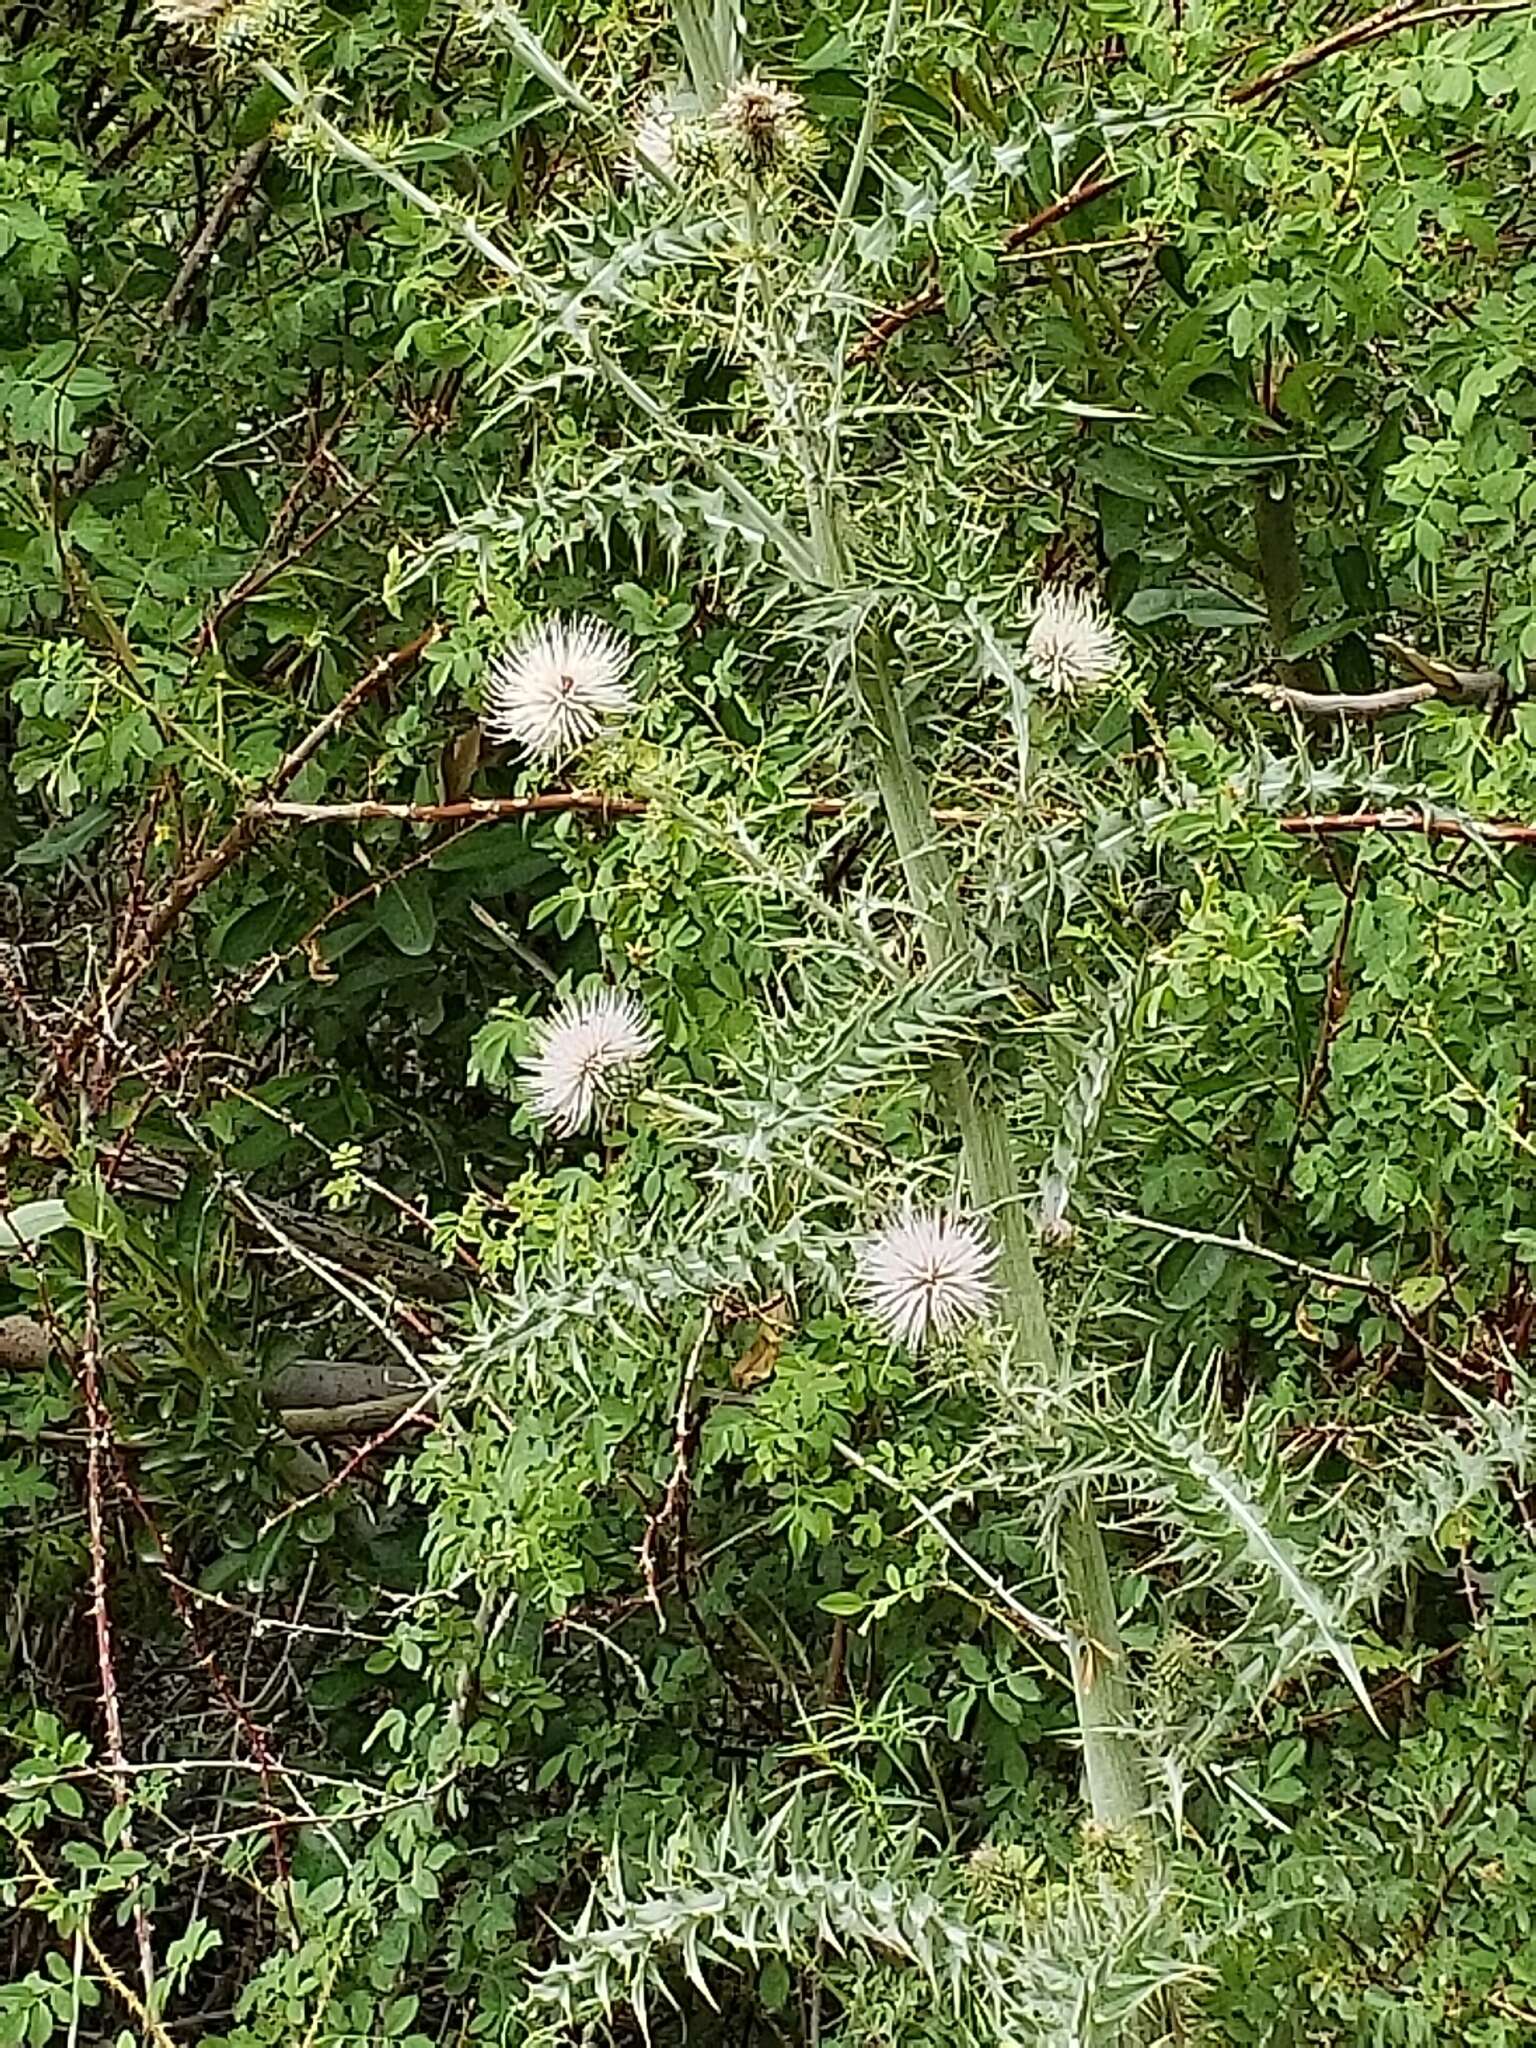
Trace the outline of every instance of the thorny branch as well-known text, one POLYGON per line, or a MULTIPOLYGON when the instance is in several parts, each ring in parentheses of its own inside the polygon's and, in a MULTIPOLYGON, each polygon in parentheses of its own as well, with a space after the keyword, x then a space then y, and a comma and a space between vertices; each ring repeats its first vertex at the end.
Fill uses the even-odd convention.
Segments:
MULTIPOLYGON (((81 1942, 104 1981, 127 2008, 143 2030, 142 2039, 154 2048, 176 2048, 175 2042, 155 2014, 117 1972, 95 1938, 87 1919, 82 1918, 79 1928, 81 1942)), ((42 1864, 25 1835, 17 1834, 11 1837, 40 1891, 52 1893, 56 1883, 42 1864)))
POLYGON ((280 1776, 287 1780, 287 1773, 272 1749, 264 1729, 249 1711, 205 1638, 198 1612, 155 1518, 128 1474, 120 1468, 119 1481, 155 1548, 172 1608, 191 1645, 195 1662, 203 1670, 214 1693, 243 1738, 259 1775, 268 1812, 265 1825, 270 1835, 278 1883, 287 1890, 290 1872, 284 1829, 288 1822, 276 1798, 275 1781, 280 1776))
MULTIPOLYGON (((596 791, 568 791, 500 799, 467 799, 455 804, 425 805, 368 801, 332 804, 271 803, 262 808, 261 818, 305 824, 351 823, 378 820, 417 824, 510 822, 536 815, 578 814, 604 821, 645 816, 652 807, 647 799, 610 796, 596 791)), ((1426 836, 1536 844, 1536 825, 1435 815, 1428 812, 1403 810, 1284 816, 1275 821, 1279 829, 1292 835, 1347 833, 1373 829, 1426 836)), ((934 809, 935 825, 976 828, 1012 812, 998 809, 934 809)), ((861 807, 856 799, 801 798, 789 805, 812 818, 838 818, 861 807)))
POLYGON ((406 646, 382 656, 284 758, 210 853, 178 873, 145 919, 136 937, 118 953, 97 1000, 83 1008, 72 1030, 56 1050, 42 1094, 72 1071, 93 1036, 98 1042, 97 1090, 104 1086, 109 1051, 132 992, 152 966, 162 945, 194 902, 245 854, 256 838, 272 800, 288 787, 314 754, 367 697, 413 667, 441 630, 433 625, 406 646))
MULTIPOLYGON (((124 1774, 126 1760, 111 1619, 104 1505, 104 1493, 108 1471, 115 1461, 112 1426, 101 1383, 100 1279, 95 1238, 88 1231, 84 1236, 85 1284, 82 1330, 75 1364, 87 1428, 85 1495, 89 1573, 90 1606, 96 1647, 98 1680, 106 1751, 111 1772, 114 1806, 125 1807, 128 1795, 124 1774)), ((152 2008, 155 1990, 153 1939, 143 1897, 134 1897, 133 1920, 145 2000, 152 2008)), ((131 1827, 126 1825, 121 1839, 127 1848, 133 1848, 131 1827)))
POLYGON ((672 1471, 659 1506, 648 1515, 638 1554, 647 1596, 656 1614, 658 1629, 664 1631, 666 1624, 661 1595, 658 1557, 663 1541, 670 1544, 679 1591, 687 1598, 686 1550, 691 1458, 698 1439, 699 1421, 694 1410, 694 1393, 705 1347, 713 1328, 714 1310, 706 1308, 697 1338, 682 1373, 674 1413, 672 1471))
MULTIPOLYGON (((259 806, 259 821, 325 824, 379 820, 418 824, 508 822, 532 816, 573 814, 591 816, 599 821, 646 816, 653 807, 647 798, 616 796, 593 790, 541 792, 523 797, 466 799, 444 804, 417 804, 365 801, 330 804, 275 802, 259 806)), ((860 807, 856 801, 821 797, 786 798, 786 807, 816 818, 839 818, 860 807)), ((941 809, 932 813, 936 823, 960 826, 984 824, 991 814, 983 810, 941 809)))
POLYGON ((315 547, 373 495, 385 477, 399 466, 428 431, 428 421, 414 427, 399 450, 375 475, 358 486, 340 505, 323 517, 285 551, 276 561, 257 566, 227 593, 201 627, 192 646, 195 659, 215 643, 219 633, 231 617, 315 547))
MULTIPOLYGON (((195 285, 256 188, 272 145, 269 136, 263 136, 238 156, 225 183, 197 234, 190 240, 171 285, 157 312, 158 330, 176 327, 182 320, 195 285)), ((68 484, 71 495, 78 496, 97 483, 115 458, 125 427, 120 419, 112 419, 94 432, 68 484)), ((158 342, 153 335, 140 351, 141 364, 152 359, 158 342)))
MULTIPOLYGON (((1071 189, 1010 230, 1002 245, 1003 254, 1013 254, 1077 210, 1123 185, 1129 177, 1129 172, 1098 176, 1105 159, 1100 158, 1076 180, 1071 189)), ((902 303, 879 314, 849 352, 848 361, 851 366, 871 362, 896 335, 917 320, 942 308, 945 295, 941 284, 934 282, 902 303)))
POLYGON ((1323 837, 1374 830, 1382 832, 1471 841, 1536 845, 1536 824, 1443 816, 1431 811, 1397 810, 1323 814, 1303 814, 1281 817, 1276 823, 1285 833, 1323 837))
POLYGON ((1528 11, 1532 0, 1462 0, 1462 4, 1447 4, 1424 7, 1419 0, 1394 0, 1389 4, 1292 55, 1261 74, 1229 90, 1230 104, 1241 105, 1264 99, 1337 54, 1363 46, 1399 30, 1528 11))

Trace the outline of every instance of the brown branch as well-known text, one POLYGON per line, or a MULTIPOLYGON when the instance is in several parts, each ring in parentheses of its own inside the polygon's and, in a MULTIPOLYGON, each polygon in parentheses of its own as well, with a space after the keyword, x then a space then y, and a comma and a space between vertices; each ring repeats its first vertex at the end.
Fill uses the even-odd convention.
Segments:
MULTIPOLYGON (((600 820, 643 817, 652 808, 649 799, 614 796, 592 790, 542 792, 523 797, 466 799, 445 804, 412 804, 365 800, 347 803, 317 804, 275 801, 255 806, 259 822, 290 822, 306 824, 355 823, 372 819, 417 824, 508 822, 539 815, 583 814, 600 820)), ((820 797, 788 799, 785 806, 817 818, 839 818, 860 807, 856 800, 820 797)), ((981 809, 936 809, 932 815, 937 824, 972 827, 986 823, 992 814, 981 809)))
POLYGON ((1372 830, 1425 837, 1519 844, 1536 844, 1536 825, 1507 821, 1467 819, 1403 810, 1286 816, 1277 820, 1280 830, 1293 834, 1323 837, 1372 830))
POLYGON ((290 1874, 283 1829, 291 1823, 279 1807, 274 1790, 274 1778, 289 1776, 260 1723, 256 1721, 205 1638, 201 1624, 169 1546, 150 1509, 125 1469, 119 1468, 120 1483, 153 1544, 171 1604, 188 1639, 196 1664, 205 1672, 213 1692, 244 1739, 260 1777, 269 1811, 266 1824, 270 1830, 278 1881, 286 1888, 290 1874))
MULTIPOLYGON (((85 1282, 82 1330, 75 1366, 87 1430, 85 1502, 88 1547, 90 1607, 96 1648, 99 1691, 114 1807, 127 1806, 126 1757, 114 1653, 105 1529, 104 1494, 107 1469, 115 1463, 112 1424, 101 1388, 100 1279, 95 1240, 88 1232, 84 1238, 85 1282)), ((155 1981, 152 1934, 142 1896, 135 1893, 133 1919, 145 1999, 149 2007, 154 2005, 155 1981)), ((128 1850, 134 1848, 131 1824, 126 1818, 119 1839, 128 1850)))
POLYGON ((669 1541, 679 1593, 687 1600, 687 1516, 691 1488, 690 1463, 699 1432, 699 1422, 694 1410, 693 1397, 703 1353, 713 1327, 713 1309, 706 1309, 700 1331, 681 1375, 673 1422, 673 1468, 660 1504, 648 1515, 638 1554, 647 1597, 655 1612, 659 1630, 666 1629, 657 1556, 664 1541, 669 1541))
MULTIPOLYGON (((367 801, 329 805, 273 802, 261 808, 260 821, 320 824, 383 820, 413 824, 510 822, 534 815, 580 814, 601 820, 643 817, 651 807, 646 799, 613 797, 591 790, 541 793, 526 797, 467 799, 455 804, 427 805, 367 801)), ((1438 837, 1536 844, 1536 825, 1486 820, 1465 820, 1404 810, 1280 817, 1279 829, 1294 834, 1335 834, 1373 829, 1438 837)), ((932 814, 936 826, 979 827, 1005 814, 1001 807, 996 812, 982 809, 935 809, 932 814)), ((856 799, 804 798, 793 806, 813 818, 838 818, 858 808, 856 799)), ((373 884, 361 894, 373 893, 380 884, 373 884)), ((431 848, 420 859, 431 859, 431 848)))
MULTIPOLYGON (((103 1980, 133 2015, 143 2030, 142 2038, 154 2048, 178 2048, 176 2043, 149 2007, 144 2004, 117 1972, 93 1935, 87 1910, 77 1922, 82 1945, 89 1954, 103 1980)), ((13 1838, 19 1852, 28 1865, 40 1894, 62 1894, 56 1880, 47 1872, 24 1835, 16 1834, 13 1838)), ((43 1910, 31 1900, 23 1899, 19 1902, 30 1909, 43 1910)))
POLYGON ((1453 701, 1488 701, 1500 691, 1505 680, 1499 671, 1487 667, 1465 668, 1425 653, 1387 634, 1377 634, 1375 643, 1412 682, 1374 693, 1328 693, 1269 683, 1254 684, 1248 692, 1276 708, 1292 710, 1302 716, 1368 721, 1438 698, 1453 701))
MULTIPOLYGON (((389 1420, 361 1445, 321 1487, 268 1518, 258 1533, 264 1537, 274 1528, 295 1515, 305 1513, 333 1495, 379 1450, 416 1421, 434 1427, 438 1414, 439 1385, 434 1384, 389 1420)), ((284 1415, 284 1425, 292 1435, 300 1433, 284 1415)), ((301 1433, 314 1434, 329 1433, 312 1427, 301 1433)), ((377 1422, 383 1418, 375 1416, 368 1419, 377 1422)))
POLYGON ((181 321, 201 272, 208 265, 256 186, 272 146, 270 137, 262 137, 248 147, 236 160, 200 232, 189 246, 160 309, 159 316, 162 325, 173 326, 181 321))
POLYGON ((144 966, 192 903, 245 853, 254 840, 276 794, 290 784, 319 749, 370 695, 414 666, 442 630, 434 625, 407 645, 382 656, 284 758, 213 851, 177 878, 148 919, 135 949, 144 966))
MULTIPOLYGON (((238 156, 205 221, 188 245, 170 287, 157 310, 156 323, 160 330, 180 325, 197 282, 254 191, 272 146, 270 137, 263 136, 238 156)), ((71 496, 78 497, 99 480, 116 456, 124 430, 124 421, 115 418, 95 430, 67 485, 71 496)), ((138 353, 141 365, 153 361, 158 341, 154 335, 138 353)))
POLYGON ((1342 896, 1340 919, 1327 966, 1316 1045, 1310 1067, 1300 1091, 1294 1121, 1273 1196, 1280 1199, 1289 1184, 1308 1119, 1328 1083, 1332 1048, 1347 1011, 1349 992, 1345 976, 1345 963, 1358 901, 1358 883, 1362 853, 1356 857, 1353 873, 1346 877, 1330 847, 1326 851, 1342 896))
MULTIPOLYGON (((1002 245, 1004 254, 1012 254, 1072 213, 1125 183, 1131 173, 1123 172, 1104 177, 1096 176, 1104 161, 1102 157, 1081 174, 1066 194, 1062 195, 1010 230, 1002 245)), ((942 308, 944 301, 943 287, 936 281, 899 305, 880 313, 847 356, 850 367, 873 360, 894 336, 916 320, 942 308)))
POLYGON ((368 800, 329 804, 270 802, 256 807, 261 820, 322 824, 385 820, 415 824, 510 821, 537 815, 577 813, 591 815, 601 819, 644 816, 650 807, 646 799, 610 796, 591 790, 543 793, 517 798, 468 798, 445 804, 394 803, 368 800))
POLYGON ((1457 3, 1425 7, 1417 0, 1396 0, 1296 53, 1257 76, 1229 90, 1228 101, 1237 106, 1265 98, 1337 54, 1366 45, 1400 29, 1409 29, 1444 22, 1461 22, 1529 10, 1533 0, 1461 0, 1457 3))
POLYGON ((160 948, 193 903, 246 853, 257 837, 273 799, 288 786, 316 752, 369 695, 412 667, 442 630, 435 624, 407 645, 382 656, 281 761, 212 851, 178 874, 145 919, 139 933, 118 952, 97 1001, 79 1011, 71 1029, 56 1046, 47 1073, 36 1092, 42 1100, 62 1078, 72 1073, 87 1044, 95 1037, 101 1050, 94 1085, 102 1088, 111 1047, 131 993, 152 966, 160 948))
POLYGON ((277 561, 251 570, 226 595, 200 627, 192 648, 195 659, 212 647, 225 623, 278 577, 292 567, 374 494, 380 483, 402 463, 428 430, 425 422, 413 428, 403 445, 385 466, 297 540, 277 561))

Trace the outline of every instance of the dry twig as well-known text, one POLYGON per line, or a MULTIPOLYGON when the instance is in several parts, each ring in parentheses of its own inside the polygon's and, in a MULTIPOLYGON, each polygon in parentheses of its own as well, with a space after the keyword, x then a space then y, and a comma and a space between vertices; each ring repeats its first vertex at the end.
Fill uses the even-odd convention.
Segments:
POLYGON ((193 658, 198 657, 216 642, 219 632, 229 619, 270 585, 279 576, 293 566, 373 496, 382 480, 400 465, 429 429, 426 422, 414 427, 399 450, 375 475, 357 487, 345 500, 302 535, 274 562, 257 565, 222 598, 199 630, 193 644, 193 658))
MULTIPOLYGON (((121 1808, 127 1804, 126 1757, 114 1653, 105 1527, 104 1494, 108 1471, 115 1461, 112 1424, 101 1386, 100 1279, 95 1237, 88 1231, 83 1236, 85 1279, 82 1329, 75 1364, 88 1433, 85 1493, 91 1615, 96 1647, 99 1692, 114 1806, 121 1808)), ((147 1911, 140 1896, 134 1896, 133 1922, 146 2003, 153 2007, 155 1986, 153 1942, 147 1911)), ((131 1825, 126 1819, 120 1838, 126 1849, 134 1847, 131 1825)))
POLYGON ((1248 693, 1277 709, 1288 709, 1302 716, 1347 721, 1374 720, 1434 699, 1456 702, 1488 702, 1499 692, 1505 680, 1499 671, 1485 667, 1464 668, 1429 655, 1389 635, 1378 634, 1375 642, 1412 681, 1382 691, 1361 693, 1316 692, 1268 682, 1252 685, 1248 693))
POLYGON ((272 800, 288 787, 316 752, 370 695, 413 667, 441 630, 434 625, 403 648, 391 651, 375 663, 327 714, 292 748, 210 853, 181 870, 145 917, 137 934, 119 951, 96 1002, 85 1007, 56 1051, 40 1093, 45 1095, 60 1078, 71 1073, 87 1043, 95 1038, 98 1046, 96 1086, 103 1087, 110 1048, 115 1050, 117 1031, 133 991, 152 966, 160 948, 192 904, 240 858, 254 842, 272 800))
MULTIPOLYGON (((1002 245, 1003 254, 1011 256, 1072 213, 1126 183, 1128 172, 1097 176, 1105 159, 1100 158, 1074 182, 1070 190, 1009 231, 1002 245)), ((848 354, 849 365, 864 364, 874 359, 894 336, 916 320, 940 309, 945 301, 942 287, 936 281, 900 304, 879 314, 848 354)))
MULTIPOLYGON (((237 159, 201 227, 189 243, 170 287, 155 316, 159 331, 180 325, 196 284, 256 188, 271 147, 271 138, 264 136, 247 148, 237 159)), ((125 428, 120 418, 103 423, 93 434, 69 482, 70 495, 77 497, 97 482, 115 458, 125 428)), ((141 365, 153 360, 158 340, 152 336, 139 353, 141 365)))
POLYGON ((1232 105, 1248 104, 1269 96, 1337 54, 1363 46, 1396 31, 1443 23, 1455 23, 1530 10, 1531 0, 1461 0, 1461 4, 1421 5, 1419 0, 1394 0, 1389 4, 1292 55, 1261 74, 1229 90, 1228 98, 1232 105))
POLYGON ((1536 845, 1536 825, 1506 821, 1459 818, 1406 809, 1326 814, 1299 814, 1278 819, 1279 829, 1292 834, 1325 837, 1371 830, 1414 835, 1432 839, 1440 838, 1487 842, 1536 845))
POLYGON ((648 1515, 638 1554, 647 1597, 656 1614, 659 1631, 666 1627, 657 1555, 664 1540, 670 1543, 674 1569, 680 1593, 687 1599, 687 1517, 691 1486, 690 1465, 700 1426, 693 1398, 703 1354, 714 1324, 714 1311, 706 1307, 698 1335, 681 1376, 673 1426, 673 1468, 657 1510, 648 1515))
MULTIPOLYGON (((444 804, 411 804, 367 800, 330 804, 271 802, 255 806, 258 823, 267 821, 306 824, 348 824, 373 820, 425 825, 509 822, 533 816, 572 814, 589 816, 604 824, 612 819, 645 817, 653 806, 647 798, 616 796, 593 790, 542 792, 522 797, 465 799, 444 804)), ((821 797, 786 798, 786 806, 813 818, 839 818, 860 807, 856 800, 821 797)), ((981 809, 935 809, 934 822, 944 825, 971 826, 985 824, 993 814, 981 809)))

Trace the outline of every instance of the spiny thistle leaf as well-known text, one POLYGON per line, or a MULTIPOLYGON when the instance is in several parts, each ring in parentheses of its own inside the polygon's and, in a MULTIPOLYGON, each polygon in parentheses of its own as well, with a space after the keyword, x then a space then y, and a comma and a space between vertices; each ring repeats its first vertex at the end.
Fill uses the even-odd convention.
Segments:
POLYGON ((975 1019, 990 993, 976 987, 968 962, 911 978, 897 989, 848 987, 846 978, 828 977, 809 990, 805 1003, 765 1033, 765 1047, 748 1078, 756 1093, 745 1102, 731 1104, 729 1127, 716 1143, 722 1176, 745 1189, 768 1163, 813 1136, 836 1137, 840 1128, 838 1112, 862 1097, 876 1097, 912 1083, 940 1059, 953 1055, 975 1030, 975 1019))
POLYGON ((968 1875, 922 1853, 917 1828, 879 1829, 835 1806, 812 1810, 797 1794, 764 1824, 736 1800, 710 1829, 691 1815, 647 1852, 643 1893, 632 1892, 617 1856, 609 1857, 557 1960, 533 1977, 527 1997, 531 2020, 552 2010, 564 2027, 599 2025, 627 2006, 643 2026, 652 1998, 677 2003, 668 1978, 677 1967, 715 2007, 703 1966, 740 1973, 775 1955, 793 1967, 856 1983, 872 1971, 916 1977, 930 2006, 939 2001, 950 2042, 968 2048, 1027 2041, 1039 2048, 1101 2048, 1105 2026, 1125 2023, 1193 1969, 1192 1953, 1180 1943, 1172 1896, 1158 1884, 1121 1887, 1107 1881, 1054 1883, 1028 1898, 1017 1883, 1012 1915, 994 1914, 968 1875))
POLYGON ((1340 1606, 1313 1574, 1311 1561, 1322 1556, 1322 1539, 1295 1515, 1286 1495, 1274 1433, 1256 1428, 1248 1415, 1231 1422, 1222 1413, 1215 1376, 1190 1396, 1178 1375, 1159 1391, 1148 1367, 1128 1401, 1093 1417, 1092 1426, 1135 1466, 1183 1535, 1227 1565, 1248 1564, 1266 1585, 1282 1617, 1275 1647, 1287 1663, 1303 1645, 1335 1663, 1371 1721, 1380 1724, 1340 1617, 1340 1606))
POLYGON ((1103 1121, 1126 1050, 1140 992, 1139 977, 1124 979, 1106 995, 1101 1027, 1083 1048, 1062 1099, 1060 1125, 1052 1141, 1049 1157, 1041 1172, 1037 1201, 1037 1223, 1046 1237, 1064 1225, 1075 1186, 1092 1153, 1094 1140, 1103 1121))

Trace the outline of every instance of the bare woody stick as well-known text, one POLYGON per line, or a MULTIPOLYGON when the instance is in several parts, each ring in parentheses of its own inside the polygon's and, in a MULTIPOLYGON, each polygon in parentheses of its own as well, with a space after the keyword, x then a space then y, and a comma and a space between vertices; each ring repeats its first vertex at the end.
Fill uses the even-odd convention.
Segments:
MULTIPOLYGON (((413 824, 509 822, 540 815, 579 814, 601 822, 644 816, 650 807, 645 799, 610 797, 594 791, 544 792, 524 798, 470 799, 446 806, 363 801, 325 805, 275 802, 262 808, 260 818, 304 824, 346 824, 374 820, 413 824)), ((1536 845, 1536 824, 1453 817, 1406 809, 1284 816, 1276 822, 1287 834, 1331 836, 1373 830, 1426 837, 1536 845)), ((1006 814, 1000 809, 935 809, 932 814, 936 825, 975 828, 1006 814)), ((858 807, 853 802, 830 798, 810 798, 788 806, 812 817, 836 818, 858 807)))
POLYGON ((73 1071, 87 1044, 95 1037, 103 1048, 111 1044, 132 992, 152 966, 161 947, 193 903, 248 851, 258 835, 268 804, 290 785, 305 765, 371 694, 413 667, 442 630, 434 624, 406 646, 382 656, 286 755, 213 849, 202 858, 182 868, 145 917, 138 931, 120 950, 95 999, 82 1007, 71 1029, 56 1050, 39 1093, 44 1094, 64 1076, 73 1071), (103 1019, 112 1029, 102 1033, 103 1019))
MULTIPOLYGON (((156 316, 160 332, 180 325, 196 284, 257 187, 273 143, 265 135, 249 146, 236 160, 203 225, 187 247, 176 274, 156 316)), ((67 487, 76 497, 99 480, 116 456, 124 430, 122 420, 113 420, 96 429, 67 487)), ((152 361, 158 342, 158 334, 150 336, 140 353, 140 362, 152 361)))
MULTIPOLYGON (((127 1804, 126 1761, 111 1619, 104 1497, 108 1474, 114 1458, 112 1424, 101 1387, 100 1293, 95 1240, 88 1232, 84 1237, 85 1278, 84 1321, 75 1365, 85 1414, 87 1443, 85 1506, 90 1573, 90 1605, 95 1642, 102 1723, 115 1807, 127 1804)), ((141 1896, 134 1897, 133 1920, 145 2001, 152 2008, 155 1994, 153 1942, 148 1914, 141 1896)), ((131 1821, 126 1818, 120 1839, 130 1850, 133 1846, 131 1821)))
MULTIPOLYGON (((274 801, 252 807, 256 822, 288 822, 302 824, 348 824, 372 820, 424 825, 506 822, 537 816, 571 814, 589 816, 600 822, 645 816, 652 807, 646 798, 615 796, 592 790, 544 792, 509 798, 466 798, 453 803, 419 804, 365 800, 329 804, 274 801)), ((837 818, 859 808, 858 802, 835 798, 807 797, 786 799, 783 807, 816 818, 837 818)), ((935 823, 957 826, 984 825, 993 814, 981 809, 946 809, 933 812, 935 823)))
MULTIPOLYGON (((1012 229, 1002 243, 1004 254, 1013 254, 1067 216, 1126 182, 1129 172, 1102 177, 1097 175, 1104 161, 1102 157, 1085 171, 1067 192, 1012 229)), ((940 309, 945 301, 942 287, 935 282, 900 304, 879 314, 848 354, 848 363, 856 365, 872 361, 893 337, 916 320, 940 309)))
POLYGON ((1411 810, 1289 815, 1278 820, 1280 829, 1290 834, 1333 837, 1370 831, 1417 836, 1429 839, 1450 839, 1536 846, 1536 824, 1443 816, 1411 810))
POLYGON ((1419 0, 1396 0, 1298 52, 1228 92, 1229 103, 1237 106, 1265 99, 1334 56, 1365 45, 1400 30, 1529 11, 1532 0, 1460 0, 1460 4, 1422 6, 1419 0))

